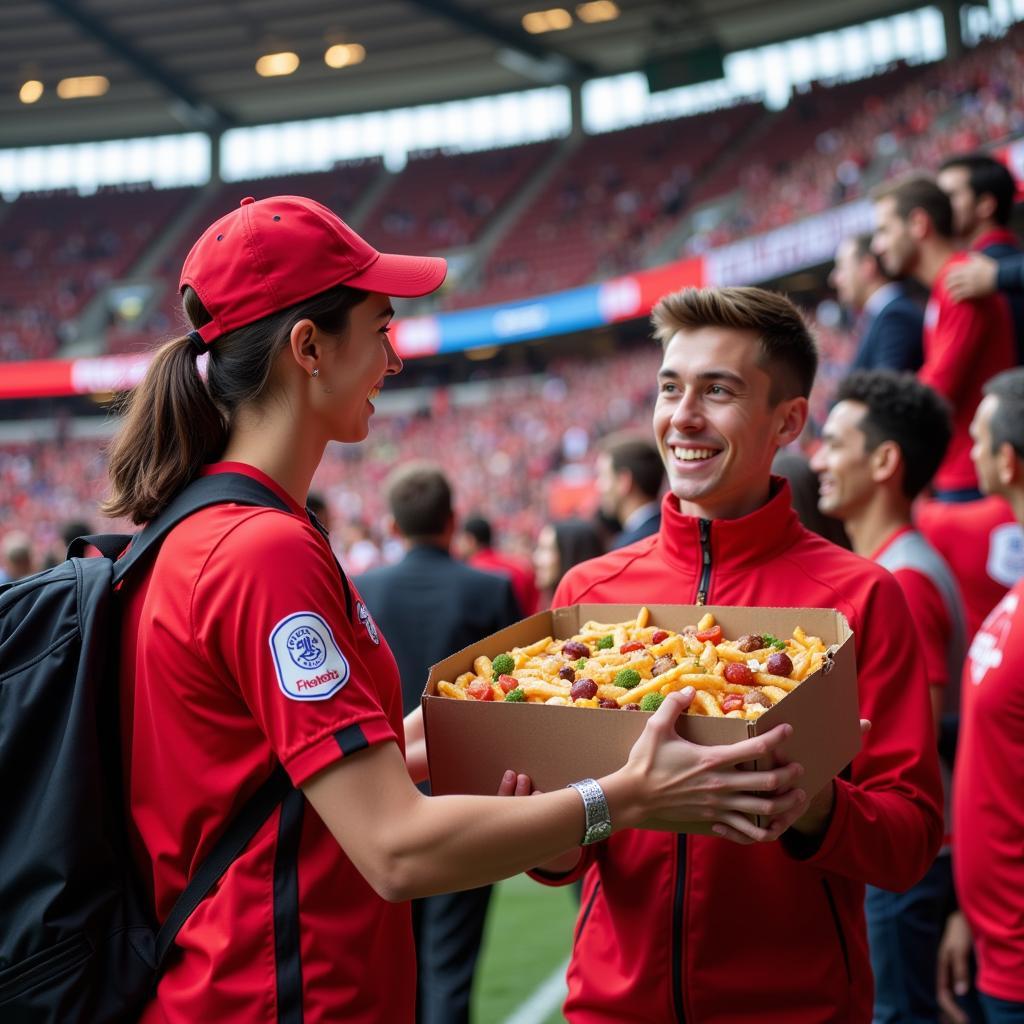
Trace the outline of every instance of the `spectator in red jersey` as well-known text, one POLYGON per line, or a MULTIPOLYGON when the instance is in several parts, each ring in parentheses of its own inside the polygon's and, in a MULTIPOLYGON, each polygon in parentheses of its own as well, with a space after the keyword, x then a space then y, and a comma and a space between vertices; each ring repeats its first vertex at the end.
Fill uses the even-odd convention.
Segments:
MULTIPOLYGON (((971 938, 978 965, 976 985, 988 1024, 1024 1023, 1024 753, 1024 687, 1020 683, 1024 656, 1024 581, 1018 581, 989 614, 970 646, 962 682, 961 727, 954 783, 953 871, 961 912, 950 919, 940 955, 939 999, 947 1015, 958 1024, 965 1019, 953 997, 965 995, 969 988, 971 938)), ((984 396, 972 423, 972 453, 982 491, 1006 498, 1020 524, 1024 525, 1024 369, 1018 368, 999 375, 985 385, 984 396)))
POLYGON ((457 552, 470 566, 504 575, 511 580, 517 601, 525 617, 534 614, 538 609, 539 596, 532 569, 526 560, 495 548, 493 531, 490 521, 479 515, 474 515, 463 521, 456 545, 457 552))
MULTIPOLYGON (((389 338, 393 294, 418 297, 441 286, 444 260, 379 253, 324 206, 302 197, 280 196, 258 201, 249 198, 205 230, 186 260, 180 285, 192 331, 161 346, 134 392, 110 456, 111 493, 103 512, 139 523, 152 521, 195 477, 246 475, 275 497, 275 507, 222 504, 198 511, 171 531, 148 568, 120 592, 121 743, 132 850, 156 919, 163 920, 236 811, 281 765, 294 786, 182 929, 141 1021, 343 1020, 350 1024, 412 1021, 416 970, 408 899, 482 885, 653 817, 695 822, 712 816, 736 843, 774 840, 806 807, 798 766, 753 773, 736 766, 771 755, 792 731, 787 725, 715 752, 681 740, 673 725, 694 694, 668 695, 618 771, 525 801, 473 796, 424 797, 413 784, 426 776, 425 758, 406 754, 406 731, 421 752, 422 718, 403 723, 400 680, 394 656, 303 505, 327 443, 364 441, 384 382, 403 368, 389 338), (769 815, 768 828, 754 826, 749 813, 769 815)), ((501 790, 513 794, 522 780, 507 772, 501 790)))
POLYGON ((653 424, 669 481, 659 534, 577 566, 562 579, 552 604, 657 602, 749 606, 809 606, 841 609, 855 638, 860 706, 873 725, 848 771, 822 789, 776 847, 731 848, 712 835, 684 835, 632 830, 543 864, 537 879, 556 885, 584 877, 581 913, 569 970, 565 1017, 572 1024, 681 1020, 735 1024, 819 1024, 823 1021, 865 1024, 872 1019, 872 981, 863 911, 865 882, 900 891, 918 882, 935 858, 942 838, 941 788, 926 679, 904 595, 888 571, 805 530, 791 507, 788 485, 770 475, 773 454, 802 433, 817 361, 814 342, 797 309, 784 297, 755 288, 685 289, 661 299, 652 316, 664 352, 653 424))
POLYGON ((935 496, 944 501, 966 501, 980 496, 970 454, 969 424, 980 400, 983 381, 1016 363, 1012 323, 1006 301, 998 295, 963 303, 953 302, 945 286, 945 276, 967 257, 954 250, 952 208, 948 196, 928 177, 915 177, 877 190, 873 195, 876 225, 873 247, 887 272, 894 276, 911 275, 932 292, 926 309, 923 344, 924 362, 918 374, 920 381, 937 389, 952 405, 953 435, 949 450, 934 479, 935 496))
MULTIPOLYGON (((954 576, 941 557, 911 525, 911 503, 928 484, 944 455, 952 431, 945 400, 910 375, 883 371, 859 371, 844 379, 822 431, 822 443, 811 462, 820 475, 820 511, 842 521, 857 553, 892 571, 908 602, 931 694, 936 733, 944 711, 955 712, 966 643, 962 602, 954 576)), ((901 893, 868 885, 865 907, 875 987, 874 1024, 908 1024, 937 1018, 938 1008, 934 982, 940 940, 952 888, 951 862, 945 847, 920 883, 901 893)))
POLYGON ((889 278, 882 269, 878 257, 871 250, 872 237, 869 232, 845 238, 837 249, 830 281, 841 304, 856 320, 860 337, 851 370, 887 369, 916 371, 922 364, 923 311, 906 293, 902 284, 889 278))
POLYGON ((621 432, 607 437, 602 441, 596 463, 596 481, 601 510, 609 520, 620 524, 620 531, 611 544, 612 548, 623 547, 657 532, 660 525, 660 506, 659 497, 664 480, 664 467, 656 446, 647 434, 621 432))
MULTIPOLYGON (((997 278, 1000 263, 1008 257, 1022 257, 1016 234, 1009 228, 1018 186, 1011 172, 1004 163, 987 154, 973 153, 949 157, 942 163, 936 179, 937 183, 950 198, 954 216, 954 230, 957 237, 978 258, 993 261, 997 278)), ((1006 295, 1012 313, 1016 344, 1017 363, 1024 363, 1024 293, 1007 290, 1006 295)), ((962 276, 970 276, 972 261, 950 270, 946 283, 955 299, 978 297, 996 291, 996 279, 990 289, 973 294, 957 291, 962 276)))
POLYGON ((1009 588, 1024 576, 1024 531, 1014 517, 1012 509, 1005 499, 994 493, 977 500, 955 505, 932 501, 919 501, 915 508, 915 521, 918 528, 945 560, 956 577, 965 605, 967 636, 973 637, 987 615, 1009 588))

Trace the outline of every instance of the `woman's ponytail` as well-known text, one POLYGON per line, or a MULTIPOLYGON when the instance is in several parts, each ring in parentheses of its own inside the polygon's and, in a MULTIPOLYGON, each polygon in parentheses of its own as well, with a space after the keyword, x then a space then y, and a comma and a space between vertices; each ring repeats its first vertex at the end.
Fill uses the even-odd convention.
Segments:
MULTIPOLYGON (((292 325, 307 318, 328 334, 339 335, 347 328, 350 310, 366 299, 368 293, 340 284, 305 301, 219 337, 209 352, 205 382, 196 366, 196 350, 188 334, 159 348, 143 379, 128 399, 122 428, 109 449, 110 496, 101 507, 102 514, 144 524, 157 516, 181 489, 197 476, 203 465, 219 458, 226 448, 231 419, 239 408, 267 400, 272 367, 277 355, 288 346, 292 325)), ((183 308, 188 319, 196 329, 212 319, 191 286, 183 289, 183 308)))
POLYGON ((157 351, 142 381, 128 398, 122 428, 109 449, 110 496, 100 508, 103 515, 128 518, 135 523, 145 523, 156 517, 177 493, 197 475, 204 464, 216 458, 226 445, 227 426, 224 416, 213 401, 196 365, 196 350, 187 335, 167 343, 157 351))

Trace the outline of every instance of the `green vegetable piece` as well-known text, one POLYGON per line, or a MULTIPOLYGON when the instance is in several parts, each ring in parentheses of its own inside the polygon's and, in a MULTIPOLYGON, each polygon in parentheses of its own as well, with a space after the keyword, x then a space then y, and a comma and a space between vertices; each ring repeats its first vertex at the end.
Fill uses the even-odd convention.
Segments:
POLYGON ((524 702, 526 699, 524 691, 520 688, 517 687, 505 695, 504 700, 507 702, 524 702))
POLYGON ((600 638, 597 642, 596 646, 598 650, 602 650, 611 649, 614 645, 614 639, 612 635, 607 635, 600 638))
POLYGON ((497 656, 492 662, 493 680, 496 682, 502 674, 510 674, 514 672, 515 666, 515 662, 511 655, 504 653, 497 656))
POLYGON ((626 668, 619 671, 614 678, 614 685, 622 687, 626 689, 634 689, 641 681, 641 675, 634 669, 630 668, 626 668))
POLYGON ((587 658, 580 658, 575 664, 574 668, 578 671, 582 671, 585 667, 587 663, 587 658))
POLYGON ((645 695, 640 702, 640 709, 643 711, 652 712, 657 710, 661 705, 665 699, 663 694, 657 692, 653 692, 645 695))
POLYGON ((773 635, 768 633, 762 633, 761 636, 767 646, 782 650, 786 649, 786 643, 773 635))

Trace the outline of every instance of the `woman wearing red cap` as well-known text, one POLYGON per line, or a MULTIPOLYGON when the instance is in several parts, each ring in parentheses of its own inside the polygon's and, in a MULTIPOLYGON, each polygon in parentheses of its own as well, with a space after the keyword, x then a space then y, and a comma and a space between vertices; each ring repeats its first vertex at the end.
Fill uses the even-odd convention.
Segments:
MULTIPOLYGON (((161 347, 133 396, 110 458, 112 489, 106 512, 149 522, 194 478, 228 472, 254 478, 277 495, 285 510, 223 503, 195 513, 170 532, 146 574, 125 588, 121 652, 126 779, 135 855, 161 921, 236 812, 281 763, 296 789, 285 798, 181 929, 144 1021, 189 1024, 206 1021, 399 1022, 414 1020, 414 959, 407 899, 492 882, 652 816, 681 820, 714 817, 719 833, 739 842, 774 839, 803 808, 803 794, 770 795, 795 783, 798 766, 770 773, 740 772, 734 767, 776 747, 788 726, 729 748, 696 748, 676 737, 673 726, 689 695, 674 693, 651 719, 623 769, 531 800, 422 796, 411 781, 424 765, 406 766, 399 680, 389 649, 302 506, 327 443, 364 440, 380 387, 402 364, 390 342, 391 296, 421 296, 439 287, 446 271, 443 260, 380 254, 319 203, 292 196, 243 203, 204 232, 186 260, 181 280, 184 307, 194 331, 161 347), (777 817, 769 830, 756 829, 742 811, 777 817), (195 363, 200 352, 209 352, 205 383, 195 363)), ((507 772, 502 791, 525 790, 527 780, 507 772)))

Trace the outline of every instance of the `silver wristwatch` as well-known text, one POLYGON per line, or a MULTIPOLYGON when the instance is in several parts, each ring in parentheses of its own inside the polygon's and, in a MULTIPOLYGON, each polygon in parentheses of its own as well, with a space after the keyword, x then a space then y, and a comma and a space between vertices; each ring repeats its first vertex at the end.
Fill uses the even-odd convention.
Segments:
POLYGON ((570 783, 567 788, 574 788, 580 795, 584 803, 585 815, 585 831, 580 845, 589 845, 609 838, 613 834, 609 808, 603 789, 593 778, 570 783))

